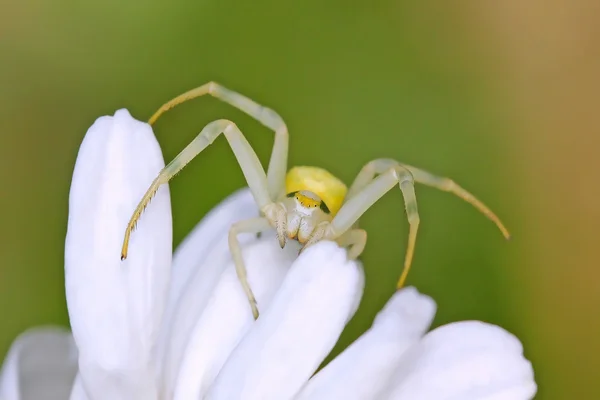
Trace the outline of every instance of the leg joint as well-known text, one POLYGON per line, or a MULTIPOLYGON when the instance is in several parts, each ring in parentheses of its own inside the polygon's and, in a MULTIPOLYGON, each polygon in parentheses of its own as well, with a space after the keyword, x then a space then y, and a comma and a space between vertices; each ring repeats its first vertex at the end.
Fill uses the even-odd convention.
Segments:
POLYGON ((416 228, 420 223, 420 218, 419 214, 415 212, 416 213, 410 213, 408 216, 408 220, 410 225, 414 225, 416 228))
POLYGON ((395 166, 390 169, 393 171, 394 175, 398 181, 400 186, 404 186, 408 184, 413 185, 414 183, 414 178, 412 172, 408 169, 407 168, 400 165, 395 166))
POLYGON ((285 123, 279 114, 273 110, 267 107, 261 106, 260 112, 257 116, 257 120, 259 120, 262 124, 271 129, 277 134, 287 134, 287 127, 285 123))
POLYGON ((450 191, 448 192, 455 190, 457 185, 456 184, 452 179, 446 178, 445 178, 442 183, 442 188, 446 191, 450 191))
POLYGON ((373 160, 366 164, 365 168, 374 174, 379 174, 383 173, 392 168, 395 168, 401 164, 395 160, 382 158, 383 159, 377 159, 373 160))
POLYGON ((217 83, 213 81, 209 81, 206 85, 208 94, 213 95, 216 93, 221 86, 217 83))
POLYGON ((239 228, 237 225, 239 224, 235 224, 231 226, 228 233, 228 239, 230 246, 233 245, 237 245, 237 236, 240 232, 239 228))

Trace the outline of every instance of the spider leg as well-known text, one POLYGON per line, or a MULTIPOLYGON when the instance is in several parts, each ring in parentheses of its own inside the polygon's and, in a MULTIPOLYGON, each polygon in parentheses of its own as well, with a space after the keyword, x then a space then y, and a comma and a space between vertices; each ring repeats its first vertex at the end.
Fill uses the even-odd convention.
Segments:
POLYGON ((267 177, 269 192, 272 199, 277 199, 285 195, 284 190, 285 175, 287 171, 287 164, 289 136, 287 126, 281 117, 274 111, 257 103, 249 98, 234 91, 228 89, 215 82, 209 82, 201 86, 191 90, 176 97, 163 105, 149 120, 149 124, 153 125, 162 114, 176 106, 189 100, 208 94, 244 112, 275 132, 274 144, 267 172, 267 177))
POLYGON ((261 210, 269 208, 273 203, 270 197, 265 172, 256 154, 242 133, 233 122, 224 119, 214 121, 205 126, 193 141, 185 148, 160 172, 142 198, 132 215, 125 232, 121 258, 127 258, 128 247, 130 236, 143 211, 161 185, 167 183, 195 157, 212 143, 222 132, 230 145, 241 168, 249 187, 258 206, 261 210))
POLYGON ((320 241, 326 237, 328 228, 330 223, 329 221, 325 221, 317 225, 317 226, 309 238, 300 249, 299 254, 300 254, 307 248, 320 241))
POLYGON ((242 255, 242 251, 237 236, 241 233, 250 233, 259 234, 271 228, 269 220, 263 217, 259 217, 246 220, 235 223, 231 228, 229 232, 229 245, 238 278, 249 301, 252 311, 254 319, 258 319, 259 313, 257 303, 254 295, 247 279, 247 274, 242 255))
POLYGON ((398 184, 402 192, 409 224, 409 231, 407 251, 405 256, 404 269, 396 287, 401 288, 404 284, 411 265, 414 252, 418 228, 420 222, 414 186, 413 176, 409 170, 399 165, 391 167, 377 177, 364 184, 360 190, 356 189, 344 204, 331 222, 326 238, 331 239, 350 240, 359 245, 356 249, 352 248, 350 252, 357 256, 360 254, 360 239, 356 239, 358 233, 351 234, 353 226, 364 213, 378 200, 396 185, 398 184), (344 233, 349 236, 343 238, 344 233))
POLYGON ((409 170, 413 175, 415 182, 423 184, 444 191, 449 192, 464 200, 476 208, 495 224, 500 230, 506 239, 511 238, 507 229, 498 217, 483 203, 470 193, 448 178, 438 176, 418 168, 408 165, 403 164, 391 159, 376 159, 365 165, 359 173, 349 190, 347 198, 351 198, 368 184, 375 176, 384 172, 390 168, 400 165, 409 170))
POLYGON ((363 251, 365 247, 367 239, 367 234, 365 230, 361 229, 350 229, 340 236, 337 240, 338 244, 343 247, 349 247, 348 254, 348 259, 356 259, 363 251))

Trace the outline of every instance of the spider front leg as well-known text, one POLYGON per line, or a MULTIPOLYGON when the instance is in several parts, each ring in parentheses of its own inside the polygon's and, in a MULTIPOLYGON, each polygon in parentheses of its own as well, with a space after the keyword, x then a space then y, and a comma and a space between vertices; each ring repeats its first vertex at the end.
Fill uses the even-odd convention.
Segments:
MULTIPOLYGON (((350 188, 347 195, 347 203, 351 204, 355 198, 364 196, 364 192, 373 191, 373 184, 377 175, 387 173, 391 170, 401 168, 409 171, 415 182, 421 183, 453 194, 469 203, 481 212, 496 224, 507 240, 510 236, 509 232, 497 216, 488 207, 469 192, 462 188, 451 179, 437 176, 431 173, 415 167, 399 163, 398 161, 390 159, 377 159, 370 162, 363 167, 350 188)), ((405 268, 398 282, 398 288, 402 287, 405 281, 411 263, 405 261, 405 268)), ((412 256, 411 243, 410 245, 411 237, 409 232, 409 248, 407 251, 407 259, 412 256)), ((410 220, 409 206, 407 201, 407 212, 410 220)))
POLYGON ((266 174, 256 154, 237 126, 231 121, 222 119, 209 123, 187 147, 182 151, 160 172, 144 195, 134 211, 126 228, 121 256, 124 260, 127 256, 130 236, 139 218, 160 186, 167 183, 178 173, 194 158, 207 147, 222 133, 228 141, 241 168, 249 187, 258 206, 261 210, 270 208, 274 204, 269 195, 266 174))
MULTIPOLYGON (((265 172, 256 154, 242 133, 233 122, 226 120, 218 120, 208 124, 189 145, 164 168, 155 179, 136 208, 126 228, 121 257, 123 259, 127 257, 129 240, 135 226, 142 213, 160 186, 167 183, 194 158, 205 149, 222 133, 226 138, 232 149, 255 200, 259 208, 265 217, 234 225, 230 234, 229 241, 237 273, 245 293, 248 297, 254 316, 258 315, 255 299, 247 281, 245 268, 237 240, 236 234, 247 231, 257 233, 265 230, 272 226, 276 226, 278 237, 285 238, 285 211, 281 205, 273 202, 270 196, 265 172)), ((284 180, 281 184, 281 192, 284 186, 284 180)))
POLYGON ((506 239, 511 238, 507 229, 493 211, 473 195, 448 178, 438 176, 424 170, 408 165, 400 163, 392 159, 376 159, 365 165, 360 171, 348 192, 347 196, 348 200, 359 192, 378 175, 395 166, 401 166, 409 170, 413 175, 415 182, 419 183, 451 193, 464 200, 473 206, 493 222, 500 230, 506 239))
POLYGON ((208 83, 188 91, 174 98, 159 108, 150 119, 148 124, 153 125, 160 116, 169 110, 185 102, 208 94, 209 95, 230 105, 244 112, 262 124, 275 132, 274 144, 267 172, 267 180, 270 194, 272 199, 277 199, 285 195, 283 184, 287 170, 287 164, 289 137, 287 126, 278 113, 271 109, 261 105, 249 98, 239 93, 229 89, 215 82, 208 82, 208 83))
POLYGON ((365 183, 360 190, 354 190, 352 195, 342 207, 332 221, 325 238, 353 245, 349 252, 349 256, 357 257, 362 252, 367 236, 358 229, 352 229, 353 226, 366 211, 398 183, 403 195, 409 226, 408 244, 402 273, 397 285, 398 289, 403 286, 409 271, 414 253, 418 228, 420 221, 414 187, 414 178, 409 170, 399 165, 390 167, 376 178, 365 183))

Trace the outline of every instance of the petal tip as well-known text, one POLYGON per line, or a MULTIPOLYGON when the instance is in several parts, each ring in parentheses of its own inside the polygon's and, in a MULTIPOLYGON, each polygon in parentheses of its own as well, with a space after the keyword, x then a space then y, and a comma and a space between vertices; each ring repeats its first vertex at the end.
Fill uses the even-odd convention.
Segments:
POLYGON ((376 317, 375 323, 381 323, 386 320, 402 321, 402 329, 412 331, 418 336, 421 336, 429 327, 435 315, 437 306, 434 300, 429 296, 422 294, 414 287, 407 287, 394 293, 382 311, 376 317))
POLYGON ((130 112, 126 108, 122 108, 117 110, 116 110, 114 114, 114 118, 130 119, 135 120, 132 116, 130 112))
POLYGON ((312 262, 325 262, 323 261, 347 264, 358 266, 359 262, 356 260, 348 259, 348 254, 346 249, 334 241, 327 240, 323 240, 305 248, 300 254, 298 259, 304 259, 313 258, 312 262))
POLYGON ((147 122, 139 120, 132 116, 128 109, 122 108, 115 111, 114 116, 108 118, 114 119, 114 122, 119 125, 122 124, 127 125, 130 129, 133 128, 151 129, 151 126, 147 122))

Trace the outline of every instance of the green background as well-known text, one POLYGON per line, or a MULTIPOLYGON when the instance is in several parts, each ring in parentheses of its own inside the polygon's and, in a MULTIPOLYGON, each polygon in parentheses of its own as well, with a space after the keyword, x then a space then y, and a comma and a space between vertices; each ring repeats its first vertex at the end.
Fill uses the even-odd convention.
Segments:
MULTIPOLYGON (((565 344, 553 343, 543 333, 547 329, 531 310, 534 300, 540 312, 552 312, 551 297, 539 300, 531 289, 544 270, 528 263, 531 245, 523 231, 532 226, 522 199, 530 195, 520 173, 519 148, 510 133, 515 105, 504 94, 500 75, 490 65, 490 50, 462 12, 447 5, 415 5, 407 1, 339 2, 216 1, 184 2, 45 2, 8 5, 0 32, 1 165, 3 184, 0 205, 2 215, 0 281, 0 355, 4 354, 14 337, 29 326, 50 323, 68 324, 63 284, 63 250, 70 179, 78 147, 88 127, 98 118, 125 106, 138 119, 147 119, 163 102, 184 91, 213 79, 280 112, 291 131, 289 163, 322 166, 349 183, 368 160, 386 156, 453 178, 495 210, 512 232, 515 240, 507 243, 491 222, 456 197, 424 187, 416 188, 422 222, 410 283, 439 303, 435 326, 456 320, 477 319, 501 325, 522 339, 527 357, 533 361, 541 399, 563 398, 597 373, 591 368, 561 368, 577 360, 558 359, 554 351, 565 344), (524 277, 523 269, 539 271, 524 277)), ((407 227, 400 190, 394 190, 367 213, 361 223, 370 234, 364 257, 367 285, 361 308, 343 335, 343 345, 357 337, 393 292, 406 247, 407 227)), ((171 186, 176 245, 211 207, 245 182, 225 141, 221 139, 174 180, 171 186)), ((208 97, 168 112, 154 127, 167 161, 173 158, 205 124, 222 116, 236 121, 266 165, 272 143, 272 133, 240 112, 208 97)), ((590 394, 599 387, 589 386, 583 393, 590 394)))

